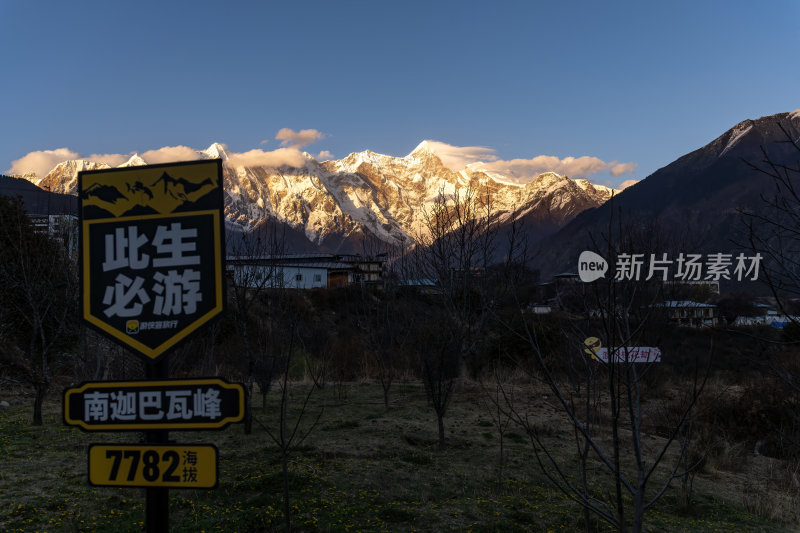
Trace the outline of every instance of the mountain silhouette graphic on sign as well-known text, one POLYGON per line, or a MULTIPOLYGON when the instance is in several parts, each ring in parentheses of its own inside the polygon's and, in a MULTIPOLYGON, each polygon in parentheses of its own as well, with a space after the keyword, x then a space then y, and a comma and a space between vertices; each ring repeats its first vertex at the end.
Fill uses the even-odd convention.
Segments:
POLYGON ((117 187, 95 183, 93 185, 81 192, 80 198, 84 199, 88 199, 92 197, 96 198, 104 202, 113 203, 120 199, 126 198, 126 196, 120 193, 117 187))
POLYGON ((195 201, 190 199, 190 195, 200 190, 207 185, 213 187, 214 185, 210 178, 208 178, 199 183, 193 183, 183 178, 174 178, 165 172, 153 185, 163 184, 163 192, 170 195, 174 198, 186 201, 195 201))
POLYGON ((217 190, 217 180, 215 176, 209 177, 205 174, 191 177, 175 177, 163 170, 137 170, 121 175, 116 175, 101 173, 95 175, 91 174, 84 178, 84 189, 80 192, 83 203, 84 215, 91 218, 135 216, 150 214, 167 214, 208 209, 209 202, 203 200, 212 197, 211 193, 217 190))
POLYGON ((149 199, 153 200, 153 192, 147 187, 143 185, 141 181, 137 181, 132 187, 129 183, 127 186, 128 192, 132 194, 140 192, 148 196, 149 199))

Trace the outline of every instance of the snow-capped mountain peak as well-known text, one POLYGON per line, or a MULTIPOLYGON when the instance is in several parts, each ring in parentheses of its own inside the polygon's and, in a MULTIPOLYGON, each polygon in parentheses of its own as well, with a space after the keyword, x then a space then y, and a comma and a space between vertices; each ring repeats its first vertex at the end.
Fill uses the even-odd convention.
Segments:
POLYGON ((202 151, 201 154, 204 155, 210 159, 222 159, 223 161, 227 161, 229 157, 225 147, 222 143, 213 142, 207 149, 202 151))
POLYGON ((140 166, 147 165, 146 161, 140 157, 138 153, 134 153, 127 161, 118 167, 123 167, 140 166))
POLYGON ((403 159, 423 165, 444 166, 441 159, 434 149, 434 148, 430 141, 424 140, 411 152, 403 159))
POLYGON ((424 153, 431 154, 436 154, 429 140, 423 140, 409 153, 407 157, 410 157, 415 155, 424 153))
POLYGON ((77 177, 79 172, 86 170, 106 169, 111 168, 108 164, 95 162, 82 159, 76 160, 69 160, 61 162, 42 179, 37 185, 43 188, 47 189, 51 192, 65 194, 75 194, 77 189, 77 177))
POLYGON ((585 179, 575 179, 574 182, 584 191, 590 194, 598 196, 601 198, 609 199, 613 195, 619 194, 620 190, 605 186, 604 185, 594 184, 585 179))

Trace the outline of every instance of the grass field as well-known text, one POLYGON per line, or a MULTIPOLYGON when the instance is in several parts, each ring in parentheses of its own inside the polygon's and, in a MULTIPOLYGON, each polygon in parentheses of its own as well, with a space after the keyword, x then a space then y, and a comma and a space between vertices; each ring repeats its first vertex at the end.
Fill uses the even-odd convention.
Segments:
MULTIPOLYGON (((474 383, 455 393, 446 420, 448 447, 438 450, 436 419, 420 384, 398 382, 391 391, 392 408, 385 410, 379 384, 331 384, 315 392, 301 429, 322 409, 322 416, 309 436, 293 454, 289 472, 293 529, 300 531, 575 531, 584 529, 582 509, 546 482, 535 463, 530 442, 520 429, 511 423, 504 434, 505 466, 502 476, 499 467, 499 432, 488 411, 486 393, 474 383)), ((43 427, 30 427, 31 399, 23 390, 0 396, 13 405, 0 409, 0 530, 12 532, 55 531, 98 531, 119 533, 144 530, 144 490, 90 487, 87 481, 87 446, 95 442, 140 442, 141 433, 88 433, 62 425, 60 393, 51 393, 43 427)), ((257 423, 253 435, 245 435, 238 424, 221 431, 170 433, 177 443, 215 443, 220 451, 219 487, 213 490, 170 490, 170 531, 183 532, 213 531, 238 532, 283 530, 282 480, 279 450, 262 427, 275 427, 277 392, 272 393, 267 411, 260 409, 260 397, 255 398, 257 423)), ((676 486, 645 517, 645 531, 729 532, 795 531, 791 509, 797 499, 769 480, 787 468, 782 461, 754 456, 729 469, 706 468, 695 481, 694 505, 687 511, 678 508, 676 486)), ((552 443, 569 453, 569 428, 557 424, 557 414, 550 414, 552 443)), ((600 532, 610 529, 599 521, 591 526, 600 532)))

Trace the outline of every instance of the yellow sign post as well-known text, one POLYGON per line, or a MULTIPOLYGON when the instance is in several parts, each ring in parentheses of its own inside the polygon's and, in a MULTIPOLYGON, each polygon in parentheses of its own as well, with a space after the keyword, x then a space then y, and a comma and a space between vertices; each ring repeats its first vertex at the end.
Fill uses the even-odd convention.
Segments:
POLYGON ((146 445, 91 445, 89 452, 89 480, 92 485, 146 487, 146 530, 152 533, 168 531, 168 487, 211 488, 217 484, 216 449, 212 446, 188 446, 168 444, 168 429, 211 429, 242 420, 242 387, 218 382, 165 382, 169 375, 168 353, 200 328, 222 315, 225 309, 224 228, 222 160, 209 160, 87 171, 78 173, 80 236, 81 311, 84 322, 145 358, 147 382, 92 383, 65 392, 65 423, 79 426, 85 430, 145 430, 146 445))

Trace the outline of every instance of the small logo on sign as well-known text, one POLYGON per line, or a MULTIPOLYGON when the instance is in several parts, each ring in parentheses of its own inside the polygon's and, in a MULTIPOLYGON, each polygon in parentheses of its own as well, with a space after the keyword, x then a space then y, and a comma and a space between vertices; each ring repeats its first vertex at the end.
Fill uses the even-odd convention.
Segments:
POLYGON ((137 320, 128 320, 126 323, 126 332, 129 334, 137 334, 139 331, 139 321, 137 320))
POLYGON ((584 340, 584 345, 587 347, 583 350, 586 354, 590 355, 593 360, 598 360, 597 353, 602 347, 602 342, 596 337, 590 337, 584 340))
POLYGON ((592 282, 604 276, 608 269, 608 263, 603 257, 592 251, 583 251, 579 257, 578 274, 582 282, 592 282))

